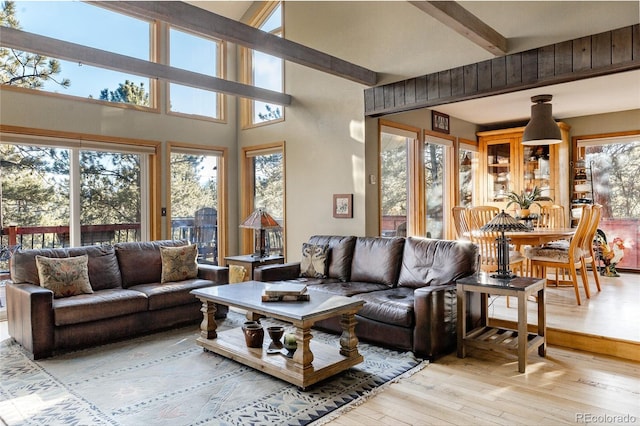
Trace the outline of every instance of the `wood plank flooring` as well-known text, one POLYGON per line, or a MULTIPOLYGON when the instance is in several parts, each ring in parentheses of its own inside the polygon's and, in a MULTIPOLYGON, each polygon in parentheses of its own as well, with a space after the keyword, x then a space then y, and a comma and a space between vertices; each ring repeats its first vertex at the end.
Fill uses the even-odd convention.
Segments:
POLYGON ((640 363, 553 347, 544 359, 532 353, 525 374, 517 373, 517 361, 515 357, 489 351, 471 350, 466 358, 460 359, 453 354, 444 357, 412 376, 393 384, 367 401, 328 423, 333 426, 410 425, 548 425, 586 423, 588 418, 595 423, 624 424, 623 417, 628 416, 627 423, 636 424, 640 421, 640 363), (609 416, 608 421, 596 420, 595 416, 609 416))

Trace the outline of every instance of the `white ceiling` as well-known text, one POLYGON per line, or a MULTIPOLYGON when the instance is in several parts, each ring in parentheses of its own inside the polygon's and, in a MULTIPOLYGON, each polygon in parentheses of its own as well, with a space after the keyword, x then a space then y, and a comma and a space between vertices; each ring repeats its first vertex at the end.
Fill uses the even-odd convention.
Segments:
MULTIPOLYGON (((295 41, 378 72, 382 77, 381 83, 388 83, 489 59, 494 57, 406 1, 346 1, 338 2, 286 1, 285 7, 295 7, 298 14, 309 14, 312 25, 307 22, 309 37, 295 41), (397 30, 376 32, 371 29, 383 27, 397 30), (331 17, 323 21, 322 16, 331 17)), ((628 1, 461 1, 461 5, 508 39, 509 53, 517 52, 640 23, 640 1, 628 1)), ((635 109, 640 109, 640 70, 491 97, 438 106, 437 110, 476 124, 487 124, 525 120, 530 116, 531 96, 548 93, 553 95, 553 116, 558 119, 635 109)), ((191 1, 194 5, 239 21, 253 2, 243 1, 191 1)))

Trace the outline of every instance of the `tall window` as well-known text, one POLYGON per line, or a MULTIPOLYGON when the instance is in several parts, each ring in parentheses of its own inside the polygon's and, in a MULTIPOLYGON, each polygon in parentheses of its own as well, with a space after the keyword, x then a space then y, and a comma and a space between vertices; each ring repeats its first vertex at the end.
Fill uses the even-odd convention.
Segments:
MULTIPOLYGON (((219 40, 204 37, 172 27, 169 30, 169 61, 171 66, 215 77, 223 77, 223 43, 219 40)), ((169 100, 168 111, 181 114, 193 115, 223 120, 223 95, 219 93, 178 84, 169 83, 169 100)))
POLYGON ((470 207, 473 201, 474 185, 474 172, 477 166, 477 144, 468 143, 464 141, 460 141, 458 148, 458 194, 457 204, 464 207, 470 207))
MULTIPOLYGON (((244 199, 243 218, 248 216, 252 211, 258 208, 263 208, 280 224, 282 230, 269 232, 267 244, 270 254, 284 254, 285 200, 285 176, 284 143, 244 149, 245 161, 244 165, 245 169, 244 178, 246 183, 244 187, 248 189, 244 199)), ((246 230, 243 236, 243 250, 248 253, 253 252, 252 243, 253 239, 250 231, 246 230)))
POLYGON ((223 229, 219 225, 221 209, 219 204, 221 158, 222 152, 211 151, 175 146, 171 146, 170 167, 171 184, 170 189, 171 199, 170 218, 172 239, 186 239, 198 246, 198 259, 199 263, 217 264, 220 253, 220 237, 219 232, 223 229))
POLYGON ((638 253, 637 231, 640 226, 640 184, 637 179, 640 171, 640 134, 627 136, 618 136, 578 139, 577 144, 578 158, 584 159, 593 183, 593 201, 603 206, 601 221, 598 227, 603 231, 611 251, 609 255, 618 268, 623 269, 640 270, 640 263, 638 253))
POLYGON ((20 231, 16 241, 24 248, 37 248, 74 246, 145 240, 149 238, 149 211, 148 194, 149 154, 154 153, 156 148, 139 146, 113 145, 87 141, 59 140, 52 138, 25 140, 18 136, 4 137, 0 145, 1 169, 1 219, 3 230, 3 245, 11 227, 16 225, 20 231))
MULTIPOLYGON (((152 22, 117 13, 110 10, 83 2, 41 2, 19 1, 13 5, 9 2, 1 2, 5 15, 12 17, 15 21, 6 20, 2 24, 32 33, 145 60, 152 60, 151 51, 151 35, 152 22)), ((150 98, 150 79, 106 69, 43 56, 4 47, 0 47, 0 85, 11 87, 19 87, 100 100, 146 106, 150 106, 154 103, 150 98)))
MULTIPOLYGON (((257 51, 244 49, 243 58, 244 82, 262 88, 280 92, 284 90, 283 73, 283 59, 257 51)), ((258 124, 282 120, 284 116, 284 106, 251 100, 244 100, 243 104, 244 110, 244 126, 249 127, 258 124)), ((264 8, 254 19, 250 24, 261 30, 280 37, 283 36, 282 2, 267 2, 264 8)))
POLYGON ((413 131, 389 125, 382 125, 380 132, 380 230, 381 236, 406 236, 408 223, 410 185, 409 184, 409 151, 414 140, 418 139, 419 135, 417 130, 413 131))

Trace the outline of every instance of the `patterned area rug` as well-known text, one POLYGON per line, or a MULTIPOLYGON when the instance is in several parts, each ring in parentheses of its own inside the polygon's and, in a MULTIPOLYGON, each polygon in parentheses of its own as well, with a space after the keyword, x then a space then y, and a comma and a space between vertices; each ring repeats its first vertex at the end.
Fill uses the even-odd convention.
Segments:
MULTIPOLYGON (((192 326, 62 355, 34 362, 11 339, 0 342, 0 424, 13 425, 238 425, 318 425, 336 417, 341 412, 360 403, 392 381, 412 374, 428 364, 408 353, 399 353, 360 342, 359 349, 365 359, 363 363, 303 391, 292 385, 215 354, 203 351, 195 342, 200 330, 192 326)), ((227 319, 219 324, 219 330, 240 325, 244 318, 241 314, 232 311, 227 319)), ((314 331, 314 339, 339 346, 338 337, 314 331)), ((268 325, 274 321, 263 320, 263 324, 268 325)))

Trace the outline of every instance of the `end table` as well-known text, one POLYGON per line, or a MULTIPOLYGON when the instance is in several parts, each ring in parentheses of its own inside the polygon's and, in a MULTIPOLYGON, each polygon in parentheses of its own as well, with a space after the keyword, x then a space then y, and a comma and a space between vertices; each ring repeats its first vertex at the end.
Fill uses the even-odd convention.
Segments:
POLYGON ((482 272, 456 281, 457 287, 457 309, 458 325, 457 355, 461 358, 466 357, 466 348, 478 348, 516 354, 518 358, 518 372, 525 373, 528 352, 537 348, 540 356, 544 357, 546 353, 546 328, 544 291, 546 282, 545 278, 534 278, 518 277, 511 279, 503 279, 493 278, 487 273, 482 272), (488 294, 518 297, 518 315, 517 330, 488 326, 488 294), (480 319, 480 325, 467 333, 467 294, 476 292, 481 294, 480 319), (537 333, 529 333, 527 321, 527 300, 529 295, 537 295, 538 316, 537 333))
POLYGON ((247 276, 245 277, 245 281, 249 281, 253 280, 253 272, 256 267, 272 264, 284 264, 284 256, 273 256, 257 257, 253 255, 241 255, 237 256, 231 256, 225 257, 226 265, 235 265, 244 266, 247 271, 247 276))

